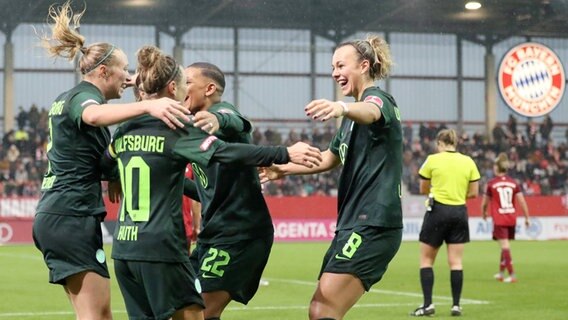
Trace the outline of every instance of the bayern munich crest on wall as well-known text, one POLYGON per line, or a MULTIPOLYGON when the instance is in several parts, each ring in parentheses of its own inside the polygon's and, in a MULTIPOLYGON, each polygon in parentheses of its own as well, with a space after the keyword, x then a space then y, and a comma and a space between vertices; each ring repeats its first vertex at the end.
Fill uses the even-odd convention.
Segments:
POLYGON ((511 49, 506 53, 499 66, 498 77, 499 90, 506 104, 512 109, 523 116, 532 117, 542 116, 551 112, 561 101, 565 88, 565 71, 559 58, 550 48, 538 43, 523 43, 511 49))

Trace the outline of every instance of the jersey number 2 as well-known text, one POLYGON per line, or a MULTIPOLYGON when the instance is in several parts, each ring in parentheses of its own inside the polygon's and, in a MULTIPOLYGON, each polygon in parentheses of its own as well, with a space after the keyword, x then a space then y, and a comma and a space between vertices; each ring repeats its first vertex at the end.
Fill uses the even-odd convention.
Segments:
POLYGON ((150 210, 150 168, 141 156, 133 156, 128 162, 125 167, 119 157, 118 163, 121 179, 121 185, 124 197, 122 204, 119 220, 124 222, 125 216, 125 210, 129 214, 133 222, 144 222, 149 220, 150 210))

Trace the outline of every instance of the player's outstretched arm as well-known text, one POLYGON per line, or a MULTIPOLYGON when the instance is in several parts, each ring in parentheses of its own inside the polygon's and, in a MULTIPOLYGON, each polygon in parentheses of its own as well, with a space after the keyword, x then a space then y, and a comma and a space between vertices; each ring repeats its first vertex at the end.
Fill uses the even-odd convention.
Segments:
POLYGON ((289 162, 302 166, 309 168, 317 167, 321 164, 322 158, 322 154, 320 150, 305 143, 301 142, 298 142, 293 145, 287 148, 288 153, 289 157, 289 162))
POLYGON ((87 124, 93 126, 107 126, 119 123, 144 114, 148 114, 161 120, 173 129, 184 126, 180 119, 187 122, 190 120, 187 115, 191 112, 177 101, 166 97, 153 100, 144 100, 139 102, 123 104, 106 104, 100 105, 96 104, 92 104, 86 107, 82 114, 82 120, 87 124))
POLYGON ((238 164, 252 166, 269 166, 273 164, 284 164, 292 161, 306 167, 319 166, 322 160, 320 150, 301 142, 299 142, 294 145, 287 148, 283 146, 258 146, 249 144, 237 143, 223 143, 219 145, 212 157, 210 161, 231 164, 238 164))
POLYGON ((332 101, 324 99, 318 99, 310 102, 304 109, 307 117, 309 117, 317 121, 326 121, 332 118, 347 117, 356 122, 362 124, 370 124, 379 120, 381 116, 381 110, 375 105, 368 102, 358 102, 346 103, 342 101, 332 101))
POLYGON ((308 167, 294 163, 290 163, 279 165, 273 165, 269 167, 263 167, 259 168, 259 176, 261 183, 279 179, 287 175, 298 175, 313 174, 328 171, 336 167, 341 163, 339 158, 328 149, 321 154, 322 159, 320 163, 311 167, 308 167))

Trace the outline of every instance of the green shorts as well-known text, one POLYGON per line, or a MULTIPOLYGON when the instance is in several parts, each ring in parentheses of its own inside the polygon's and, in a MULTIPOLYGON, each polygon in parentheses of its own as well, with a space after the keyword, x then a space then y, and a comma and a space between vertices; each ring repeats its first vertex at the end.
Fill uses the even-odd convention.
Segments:
POLYGON ((192 264, 197 271, 204 292, 223 291, 229 292, 232 300, 245 304, 250 301, 258 289, 260 279, 267 263, 273 242, 273 235, 266 237, 240 241, 235 243, 223 244, 210 244, 198 243, 191 256, 192 264))
POLYGON ((64 285, 67 277, 85 271, 92 271, 106 278, 110 278, 103 248, 102 233, 100 224, 102 220, 102 216, 75 216, 38 213, 35 217, 33 225, 33 237, 35 245, 42 253, 46 264, 49 269, 49 282, 64 285))
POLYGON ((114 267, 116 276, 126 307, 129 319, 137 319, 141 320, 152 319, 170 319, 176 311, 188 306, 196 304, 204 308, 200 285, 189 262, 179 263, 171 263, 136 261, 114 259, 114 267))
POLYGON ((402 238, 402 228, 388 228, 365 226, 360 226, 353 229, 343 230, 338 230, 324 258, 321 270, 318 280, 324 272, 331 273, 345 273, 352 274, 360 279, 366 291, 368 291, 372 285, 380 281, 387 269, 388 265, 397 252, 400 246, 402 238))

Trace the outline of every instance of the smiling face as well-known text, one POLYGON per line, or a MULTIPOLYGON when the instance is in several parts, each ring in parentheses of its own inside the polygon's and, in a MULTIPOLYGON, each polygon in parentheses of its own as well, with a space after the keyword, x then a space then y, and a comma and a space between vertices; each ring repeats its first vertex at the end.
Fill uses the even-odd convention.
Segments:
POLYGON ((112 65, 104 65, 102 70, 105 81, 103 93, 107 100, 120 98, 122 95, 127 85, 127 83, 130 79, 130 75, 128 71, 128 60, 126 56, 122 50, 115 49, 113 63, 112 65))
POLYGON ((185 69, 185 73, 187 86, 187 96, 185 100, 186 105, 194 114, 198 111, 205 110, 212 104, 210 97, 216 90, 216 86, 212 80, 205 76, 199 68, 190 67, 185 69))
POLYGON ((332 62, 332 77, 340 86, 342 94, 346 96, 352 96, 358 99, 360 95, 366 87, 369 80, 365 76, 367 73, 369 64, 367 60, 359 61, 359 55, 356 49, 351 45, 345 45, 336 49, 333 55, 332 62))

